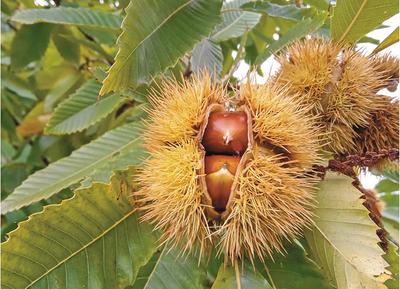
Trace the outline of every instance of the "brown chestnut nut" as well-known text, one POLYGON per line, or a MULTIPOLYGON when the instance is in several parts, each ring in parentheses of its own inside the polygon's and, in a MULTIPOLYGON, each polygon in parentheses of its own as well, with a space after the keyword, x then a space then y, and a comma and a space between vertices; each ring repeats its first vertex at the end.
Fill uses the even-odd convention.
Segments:
POLYGON ((213 207, 219 212, 223 212, 226 208, 230 195, 232 186, 237 168, 240 161, 240 157, 221 155, 215 155, 211 156, 205 156, 205 164, 206 180, 207 190, 211 198, 213 207))
POLYGON ((235 154, 240 155, 247 149, 248 141, 248 131, 247 116, 245 112, 241 111, 236 111, 234 112, 214 112, 210 113, 207 125, 203 137, 202 143, 205 149, 208 153, 219 154, 235 154))

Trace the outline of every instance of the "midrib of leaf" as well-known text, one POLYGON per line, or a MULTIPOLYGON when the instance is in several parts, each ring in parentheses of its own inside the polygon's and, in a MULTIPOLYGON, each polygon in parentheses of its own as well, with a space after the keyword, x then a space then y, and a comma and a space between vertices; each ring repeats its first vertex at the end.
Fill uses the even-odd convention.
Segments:
POLYGON ((164 255, 166 248, 166 247, 165 245, 152 271, 148 277, 146 282, 143 288, 144 289, 146 289, 154 273, 159 265, 159 264, 161 260, 164 255))
MULTIPOLYGON (((126 58, 125 63, 128 63, 128 59, 130 59, 134 52, 150 37, 156 32, 170 19, 174 16, 181 10, 187 6, 189 4, 193 2, 193 0, 192 0, 185 3, 180 6, 172 13, 161 22, 153 31, 137 44, 135 48, 130 52, 126 58)), ((117 72, 120 72, 125 65, 121 65, 118 69, 117 72)), ((104 86, 103 86, 100 92, 100 95, 102 95, 104 86)))
MULTIPOLYGON (((62 264, 63 264, 70 259, 82 251, 104 236, 110 231, 124 221, 129 217, 135 212, 135 210, 131 210, 119 220, 102 233, 100 234, 91 241, 85 245, 83 246, 78 250, 62 260, 54 266, 48 270, 40 276, 31 282, 27 288, 33 285, 42 278, 47 275, 52 271, 54 270, 62 264)), ((27 222, 29 221, 31 217, 26 221, 27 222)), ((12 272, 15 274, 17 273, 12 272)), ((59 206, 61 205, 56 205, 59 206)))
POLYGON ((363 0, 363 1, 359 9, 354 17, 340 38, 338 42, 342 42, 349 32, 351 28, 352 28, 354 24, 358 19, 364 7, 367 3, 368 0, 363 0))
MULTIPOLYGON (((213 38, 217 38, 220 34, 222 34, 226 31, 231 27, 235 25, 236 23, 242 19, 245 14, 245 11, 241 10, 242 11, 241 15, 228 25, 223 29, 217 32, 216 34, 212 35, 213 38)), ((228 12, 227 10, 224 12, 228 12)))

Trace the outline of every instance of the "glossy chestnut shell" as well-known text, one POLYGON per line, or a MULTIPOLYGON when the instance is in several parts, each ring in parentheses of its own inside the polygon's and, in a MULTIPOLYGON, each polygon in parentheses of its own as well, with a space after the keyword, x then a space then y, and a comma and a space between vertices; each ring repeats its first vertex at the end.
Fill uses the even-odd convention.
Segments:
POLYGON ((251 121, 251 115, 247 106, 242 106, 237 109, 231 109, 227 110, 224 105, 214 104, 208 108, 199 136, 200 140, 200 149, 203 155, 203 166, 200 175, 200 179, 205 191, 203 199, 208 217, 212 219, 224 219, 229 212, 228 208, 230 203, 234 197, 233 193, 235 190, 237 176, 244 166, 251 153, 251 149, 253 140, 251 121))
POLYGON ((233 154, 240 155, 246 150, 248 142, 247 114, 243 111, 228 112, 224 111, 222 112, 212 112, 209 117, 207 126, 205 130, 202 142, 207 153, 216 154, 222 154, 226 155, 233 154))
POLYGON ((223 212, 226 208, 229 198, 232 186, 238 166, 240 161, 240 157, 236 156, 217 155, 205 156, 205 165, 206 179, 207 189, 212 201, 212 204, 216 211, 223 212))

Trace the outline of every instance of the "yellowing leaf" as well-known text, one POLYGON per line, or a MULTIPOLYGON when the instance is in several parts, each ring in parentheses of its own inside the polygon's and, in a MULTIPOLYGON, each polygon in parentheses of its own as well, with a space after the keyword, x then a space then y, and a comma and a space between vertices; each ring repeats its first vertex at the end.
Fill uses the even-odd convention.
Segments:
POLYGON ((373 53, 376 53, 396 43, 398 43, 399 39, 399 27, 398 27, 388 36, 374 49, 373 53))
POLYGON ((43 110, 44 104, 43 106, 43 102, 40 102, 28 113, 22 122, 18 125, 16 129, 18 134, 22 136, 23 137, 30 136, 38 134, 41 134, 44 128, 49 120, 51 116, 50 114, 45 114, 43 110))
POLYGON ((388 277, 385 269, 388 265, 382 256, 383 252, 378 245, 379 239, 376 233, 377 227, 369 217, 367 209, 362 205, 361 194, 351 183, 352 179, 332 174, 328 174, 320 186, 317 196, 318 205, 315 211, 315 225, 306 234, 306 238, 311 250, 313 258, 322 268, 325 274, 335 285, 339 289, 357 288, 370 289, 384 288, 383 281, 388 277))

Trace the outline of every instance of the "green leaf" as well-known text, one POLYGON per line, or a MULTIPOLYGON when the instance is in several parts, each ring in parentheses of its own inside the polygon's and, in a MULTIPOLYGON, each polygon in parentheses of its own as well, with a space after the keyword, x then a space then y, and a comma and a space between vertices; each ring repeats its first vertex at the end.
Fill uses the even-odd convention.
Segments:
POLYGON ((199 43, 195 48, 192 53, 191 62, 192 70, 195 74, 199 74, 203 71, 208 71, 218 78, 222 70, 222 62, 223 56, 221 47, 217 44, 208 39, 205 39, 199 43))
POLYGON ((391 242, 389 242, 388 245, 388 250, 383 258, 389 263, 390 267, 388 268, 392 274, 391 279, 385 282, 385 285, 387 285, 388 289, 398 289, 399 287, 399 248, 391 242))
POLYGON ((51 33, 53 27, 48 24, 37 24, 29 26, 22 26, 17 32, 13 40, 11 50, 11 67, 15 69, 19 69, 23 68, 32 62, 40 60, 44 54, 48 46, 51 33))
POLYGON ((57 49, 61 56, 66 60, 75 63, 79 64, 80 56, 80 46, 78 42, 74 40, 73 35, 69 30, 62 26, 59 26, 55 34, 54 32, 52 38, 57 49))
POLYGON ((18 228, 19 223, 28 219, 30 215, 43 211, 44 206, 52 204, 59 204, 63 200, 71 198, 73 196, 73 192, 69 189, 65 189, 60 192, 54 195, 50 198, 39 202, 36 202, 26 207, 8 213, 2 216, 1 231, 1 236, 2 242, 8 239, 8 234, 18 228))
POLYGON ((329 0, 303 0, 304 4, 308 4, 317 8, 321 10, 328 10, 329 6, 329 0))
POLYGON ((379 44, 379 40, 376 39, 371 37, 365 36, 361 38, 360 38, 358 42, 359 43, 371 43, 376 45, 379 44))
POLYGON ((376 190, 381 193, 383 192, 385 193, 389 193, 400 190, 399 189, 399 184, 394 182, 389 179, 383 179, 375 186, 375 190, 376 190))
POLYGON ((296 20, 294 21, 300 20, 306 16, 309 15, 312 10, 311 8, 299 8, 293 4, 284 5, 280 5, 268 2, 258 1, 253 2, 249 2, 241 6, 241 8, 247 11, 252 11, 254 12, 266 14, 272 17, 278 17, 289 20, 296 20))
POLYGON ((399 12, 399 5, 398 1, 388 0, 337 0, 337 5, 334 11, 331 23, 331 35, 333 39, 340 42, 344 41, 345 42, 354 43, 363 36, 377 27, 384 21, 399 12))
POLYGON ((67 99, 57 106, 45 130, 46 133, 51 134, 69 134, 81 131, 96 123, 108 115, 123 103, 124 99, 117 95, 113 95, 102 98, 97 101, 98 95, 102 84, 94 80, 89 80, 84 84, 73 94, 67 99))
POLYGON ((108 132, 97 139, 73 152, 70 156, 59 160, 51 164, 46 168, 36 172, 26 180, 11 194, 2 202, 1 207, 2 212, 6 213, 30 204, 36 201, 47 198, 64 188, 78 182, 96 171, 108 166, 112 163, 119 159, 124 159, 128 154, 130 158, 124 161, 132 165, 138 165, 144 156, 144 152, 141 147, 141 137, 142 125, 131 123, 108 132))
POLYGON ((202 288, 206 282, 206 271, 203 264, 199 264, 197 256, 191 255, 181 257, 177 248, 171 250, 165 247, 162 251, 155 254, 149 262, 140 270, 135 283, 132 289, 173 289, 177 288, 192 289, 197 289, 202 288))
POLYGON ((241 5, 247 2, 246 0, 233 0, 235 1, 225 2, 222 9, 223 13, 223 22, 215 28, 211 38, 213 41, 220 42, 225 41, 231 38, 241 37, 244 33, 250 30, 260 21, 261 15, 257 13, 245 11, 240 9, 241 5))
POLYGON ((398 193, 386 193, 382 198, 382 199, 385 203, 385 205, 383 213, 383 217, 397 223, 398 226, 399 220, 399 197, 398 193))
POLYGON ((18 11, 11 19, 13 21, 25 24, 46 23, 73 25, 84 27, 106 30, 119 30, 121 25, 122 18, 113 14, 86 8, 57 7, 58 8, 44 9, 27 9, 18 11))
POLYGON ((278 288, 302 289, 309 288, 328 289, 332 288, 327 279, 322 274, 319 267, 307 257, 303 248, 295 242, 294 243, 285 245, 286 254, 274 253, 272 260, 268 259, 265 264, 258 264, 258 271, 261 272, 269 283, 278 288))
POLYGON ((81 28, 81 31, 87 35, 94 39, 100 44, 104 44, 112 46, 115 46, 116 41, 119 35, 114 32, 116 31, 106 31, 93 29, 87 28, 81 28))
POLYGON ((400 176, 398 168, 397 170, 391 170, 385 171, 383 175, 390 180, 398 184, 399 184, 399 178, 400 176))
MULTIPOLYGON (((17 163, 13 162, 15 163, 3 164, 1 167, 1 185, 2 199, 9 194, 27 178, 29 174, 29 165, 22 163, 17 163)), ((4 145, 4 141, 2 141, 2 150, 4 145)))
POLYGON ((373 51, 373 53, 376 53, 390 46, 399 42, 399 27, 397 27, 394 31, 381 42, 373 51))
POLYGON ((272 54, 276 53, 286 46, 286 45, 295 40, 303 37, 313 32, 319 28, 323 25, 325 21, 327 16, 324 12, 318 15, 315 15, 314 18, 308 18, 303 20, 299 22, 293 27, 288 30, 280 39, 274 42, 266 48, 264 52, 259 55, 256 59, 255 63, 259 65, 269 58, 272 54))
POLYGON ((352 184, 352 179, 331 173, 326 176, 325 180, 321 182, 317 197, 318 205, 314 212, 315 216, 313 229, 305 232, 306 238, 314 259, 323 270, 325 274, 337 288, 357 288, 374 289, 379 287, 382 283, 377 277, 383 277, 387 264, 382 257, 383 252, 378 245, 379 239, 375 232, 378 228, 368 216, 368 210, 362 205, 361 194, 352 184))
POLYGON ((68 92, 74 88, 78 83, 81 77, 82 76, 75 71, 71 71, 71 72, 58 79, 53 86, 53 87, 48 93, 45 98, 44 103, 44 112, 48 113, 52 111, 53 108, 62 98, 66 96, 68 92))
POLYGON ((151 78, 162 72, 167 68, 175 65, 179 58, 194 47, 195 43, 208 35, 220 19, 221 0, 175 0, 167 1, 145 0, 132 1, 126 9, 127 14, 122 25, 123 31, 117 42, 119 49, 114 63, 107 77, 103 82, 103 86, 100 92, 101 96, 110 91, 124 91, 130 88, 136 88, 139 84, 148 82, 151 78))
MULTIPOLYGON (((2 165, 6 164, 11 161, 16 154, 17 151, 16 150, 12 145, 11 143, 4 139, 2 139, 1 150, 1 161, 2 165)), ((1 179, 4 180, 4 178, 1 179)))
POLYGON ((14 92, 19 96, 23 98, 29 99, 34 101, 38 100, 34 92, 32 92, 31 88, 27 82, 16 75, 7 71, 2 71, 1 74, 2 72, 1 86, 6 88, 14 92))
POLYGON ((18 229, 10 233, 10 238, 2 246, 2 278, 1 282, 2 288, 50 288, 54 289, 71 288, 123 288, 132 285, 141 266, 147 263, 155 250, 157 237, 150 226, 140 223, 126 196, 129 188, 121 193, 120 180, 116 177, 111 185, 96 183, 91 188, 78 190, 74 197, 59 204, 47 206, 42 213, 33 215, 26 221, 21 223, 18 229))
POLYGON ((386 230, 390 233, 392 238, 398 237, 397 233, 399 229, 399 196, 398 192, 399 190, 399 186, 398 182, 394 182, 389 178, 385 178, 378 183, 375 188, 376 191, 379 192, 379 199, 384 202, 383 213, 382 213, 384 225, 386 230))
POLYGON ((238 288, 245 289, 272 289, 272 288, 260 273, 254 270, 252 266, 248 261, 244 261, 243 267, 241 264, 237 266, 236 270, 231 266, 226 264, 222 264, 219 269, 216 279, 211 289, 234 289, 238 288), (241 278, 240 279, 240 286, 238 286, 237 281, 237 277, 241 278), (238 277, 237 270, 240 274, 238 277))

